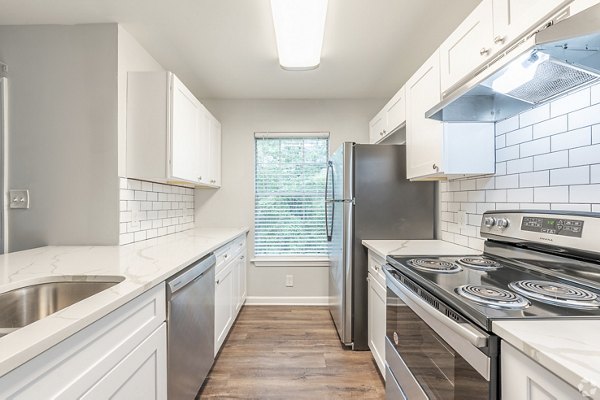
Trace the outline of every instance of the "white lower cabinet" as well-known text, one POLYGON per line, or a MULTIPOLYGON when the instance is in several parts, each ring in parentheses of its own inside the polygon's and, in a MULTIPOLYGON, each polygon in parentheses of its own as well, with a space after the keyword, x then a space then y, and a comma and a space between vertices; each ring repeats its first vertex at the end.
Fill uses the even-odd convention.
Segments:
POLYGON ((167 399, 166 310, 165 283, 155 287, 0 378, 0 399, 38 399, 42 398, 73 399, 77 398, 88 399, 167 399))
POLYGON ((576 400, 585 398, 573 387, 515 348, 503 341, 501 345, 501 391, 503 400, 576 400))
POLYGON ((383 273, 382 267, 386 262, 375 255, 370 250, 368 264, 368 344, 374 358, 382 376, 385 378, 385 346, 386 324, 386 295, 385 276, 383 273))
POLYGON ((234 322, 246 299, 246 279, 247 275, 246 268, 246 246, 245 237, 241 236, 224 246, 216 250, 215 254, 217 261, 215 279, 215 341, 214 350, 216 356, 224 342, 234 322))

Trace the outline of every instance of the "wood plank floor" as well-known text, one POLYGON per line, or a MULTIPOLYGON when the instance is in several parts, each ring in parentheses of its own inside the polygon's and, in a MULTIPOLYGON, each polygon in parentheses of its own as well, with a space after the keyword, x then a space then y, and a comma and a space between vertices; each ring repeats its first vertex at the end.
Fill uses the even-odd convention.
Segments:
POLYGON ((244 306, 226 341, 198 398, 203 399, 313 399, 321 400, 334 399, 385 399, 384 385, 369 351, 356 352, 344 349, 339 340, 327 308, 323 307, 244 306))

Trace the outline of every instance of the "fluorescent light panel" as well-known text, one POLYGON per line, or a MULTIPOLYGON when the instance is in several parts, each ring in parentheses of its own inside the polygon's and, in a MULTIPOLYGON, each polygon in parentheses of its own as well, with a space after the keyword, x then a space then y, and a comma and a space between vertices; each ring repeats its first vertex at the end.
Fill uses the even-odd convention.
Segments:
POLYGON ((492 82, 492 89, 497 92, 505 94, 511 92, 517 88, 525 84, 533 79, 539 66, 540 65, 549 60, 549 55, 541 52, 536 52, 532 54, 527 53, 511 63, 503 74, 492 82))
POLYGON ((320 62, 328 0, 271 0, 271 5, 275 30, 279 61, 282 68, 289 70, 308 70, 317 68, 320 62))

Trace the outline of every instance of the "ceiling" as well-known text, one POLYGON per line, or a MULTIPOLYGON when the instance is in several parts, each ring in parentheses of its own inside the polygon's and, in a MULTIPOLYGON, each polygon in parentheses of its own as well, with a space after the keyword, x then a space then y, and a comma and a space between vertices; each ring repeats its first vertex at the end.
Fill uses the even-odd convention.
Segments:
POLYGON ((331 99, 390 98, 421 64, 477 4, 480 0, 329 0, 321 67, 312 71, 285 71, 279 68, 269 0, 0 0, 0 25, 41 24, 67 24, 119 22, 167 69, 173 71, 201 98, 304 99, 331 99))

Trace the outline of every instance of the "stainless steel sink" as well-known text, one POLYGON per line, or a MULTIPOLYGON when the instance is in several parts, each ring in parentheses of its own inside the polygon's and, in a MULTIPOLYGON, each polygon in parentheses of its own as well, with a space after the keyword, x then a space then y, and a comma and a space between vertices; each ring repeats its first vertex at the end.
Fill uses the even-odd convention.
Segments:
POLYGON ((0 294, 0 337, 45 317, 113 286, 125 279, 119 276, 101 276, 90 280, 83 277, 73 277, 63 278, 59 281, 52 281, 23 287, 0 294))

